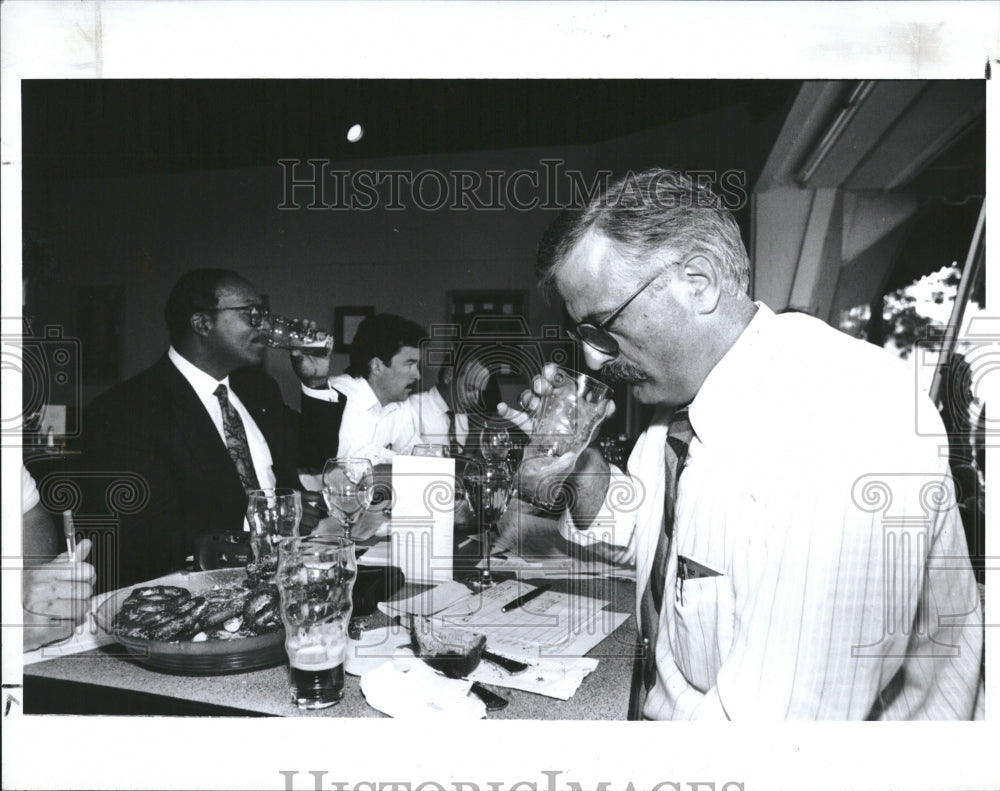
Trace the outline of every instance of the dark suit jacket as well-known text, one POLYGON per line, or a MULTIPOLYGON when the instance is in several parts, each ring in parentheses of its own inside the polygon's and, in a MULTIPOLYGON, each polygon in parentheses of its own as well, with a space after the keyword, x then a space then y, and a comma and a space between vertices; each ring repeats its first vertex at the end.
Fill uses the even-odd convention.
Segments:
MULTIPOLYGON (((148 501, 128 506, 125 510, 109 508, 101 491, 88 504, 91 509, 117 510, 117 528, 102 564, 106 578, 98 583, 105 590, 153 578, 182 566, 187 556, 193 554, 197 534, 211 530, 242 531, 247 498, 228 452, 200 399, 166 355, 157 364, 99 396, 84 410, 84 467, 98 480, 107 481, 116 471, 140 475, 148 486, 148 501)), ((257 367, 232 372, 229 383, 263 433, 269 447, 277 486, 301 488, 297 475, 299 415, 284 404, 277 382, 257 367)), ((313 420, 322 420, 323 412, 318 412, 313 420)))

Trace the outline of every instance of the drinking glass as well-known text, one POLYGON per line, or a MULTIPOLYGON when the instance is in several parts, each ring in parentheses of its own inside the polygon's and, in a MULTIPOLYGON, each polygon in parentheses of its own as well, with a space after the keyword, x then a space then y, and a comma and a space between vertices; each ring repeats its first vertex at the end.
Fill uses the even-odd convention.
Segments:
POLYGON ((277 544, 282 538, 298 536, 300 523, 303 515, 301 492, 290 488, 266 488, 249 491, 246 515, 250 528, 250 542, 255 562, 259 562, 263 559, 272 555, 277 544))
POLYGON ((505 464, 508 456, 513 446, 513 442, 507 429, 502 425, 487 424, 480 433, 480 450, 481 454, 488 464, 505 464))
POLYGON ((492 533, 497 523, 506 511, 512 493, 513 477, 505 463, 491 464, 468 463, 461 474, 466 496, 473 511, 477 516, 482 532, 482 554, 485 566, 478 574, 467 581, 470 586, 478 590, 493 587, 497 582, 491 571, 491 555, 492 533))
POLYGON ((366 458, 340 457, 326 460, 322 476, 324 497, 330 514, 337 517, 344 529, 344 536, 349 539, 354 525, 371 503, 374 495, 374 470, 371 462, 366 458))
POLYGON ((268 344, 273 348, 284 349, 299 349, 303 354, 315 356, 327 356, 332 348, 332 336, 328 335, 322 339, 317 339, 317 331, 305 320, 276 315, 272 315, 267 321, 266 331, 268 344))
POLYGON ((352 612, 352 591, 357 573, 354 542, 339 536, 313 536, 285 539, 279 545, 276 581, 281 601, 281 616, 285 629, 285 645, 290 665, 290 682, 292 699, 300 709, 322 709, 338 703, 343 695, 345 661, 348 643, 348 626, 352 612))
POLYGON ((541 398, 541 402, 534 416, 530 441, 524 452, 520 468, 520 475, 533 477, 544 476, 546 468, 557 458, 568 453, 579 453, 590 444, 606 414, 606 406, 610 393, 608 386, 584 374, 563 368, 558 368, 551 382, 551 390, 541 398))

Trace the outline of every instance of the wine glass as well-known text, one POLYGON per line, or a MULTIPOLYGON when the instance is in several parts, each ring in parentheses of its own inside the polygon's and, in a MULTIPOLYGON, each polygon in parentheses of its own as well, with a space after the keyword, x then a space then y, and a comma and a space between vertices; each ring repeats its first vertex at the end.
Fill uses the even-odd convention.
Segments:
POLYGON ((513 443, 509 433, 505 426, 501 424, 487 423, 480 433, 480 452, 488 465, 501 465, 506 466, 507 457, 513 447, 513 443))
POLYGON ((374 470, 372 464, 367 458, 339 457, 326 460, 322 476, 324 499, 331 514, 336 516, 343 527, 345 538, 350 539, 353 526, 371 503, 374 495, 374 470))
POLYGON ((289 488, 263 488, 249 491, 246 515, 250 530, 250 542, 255 561, 259 563, 262 559, 272 555, 277 544, 282 538, 299 536, 299 523, 304 515, 300 491, 289 488))
POLYGON ((491 535, 497 523, 506 511, 511 496, 513 477, 505 462, 494 464, 467 464, 461 476, 468 500, 481 525, 484 567, 477 576, 471 578, 466 582, 477 591, 495 586, 497 581, 491 573, 491 535))

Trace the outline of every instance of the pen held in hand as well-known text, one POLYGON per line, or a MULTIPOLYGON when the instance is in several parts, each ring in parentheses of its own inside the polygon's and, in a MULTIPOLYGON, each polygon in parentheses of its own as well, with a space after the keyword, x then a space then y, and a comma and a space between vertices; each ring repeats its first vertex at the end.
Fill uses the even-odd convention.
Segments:
POLYGON ((544 584, 533 590, 516 598, 502 607, 500 612, 505 613, 522 606, 528 602, 536 598, 551 588, 551 584, 544 584))
POLYGON ((63 529, 65 538, 68 558, 71 563, 75 559, 76 551, 76 536, 74 522, 71 510, 65 510, 63 513, 63 529))

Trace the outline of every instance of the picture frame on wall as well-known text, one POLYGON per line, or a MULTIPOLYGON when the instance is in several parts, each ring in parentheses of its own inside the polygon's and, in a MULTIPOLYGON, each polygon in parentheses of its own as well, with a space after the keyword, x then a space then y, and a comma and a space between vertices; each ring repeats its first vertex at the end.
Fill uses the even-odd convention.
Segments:
MULTIPOLYGON (((462 290, 446 292, 446 315, 449 323, 460 338, 517 343, 532 337, 528 317, 528 290, 462 290)), ((510 361, 494 360, 492 366, 505 399, 515 398, 525 385, 524 371, 519 369, 510 361)))
POLYGON ((468 334, 474 321, 481 327, 493 326, 510 327, 512 320, 520 320, 527 331, 528 294, 526 290, 484 290, 466 291, 447 291, 446 314, 449 322, 460 327, 464 335, 468 334))
POLYGON ((359 325, 367 318, 374 317, 375 313, 375 306, 344 306, 334 308, 334 353, 345 353, 349 352, 359 325))

